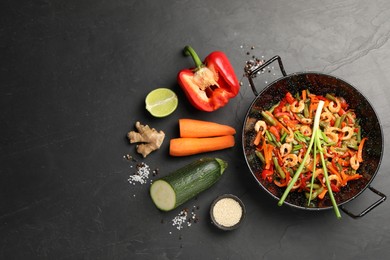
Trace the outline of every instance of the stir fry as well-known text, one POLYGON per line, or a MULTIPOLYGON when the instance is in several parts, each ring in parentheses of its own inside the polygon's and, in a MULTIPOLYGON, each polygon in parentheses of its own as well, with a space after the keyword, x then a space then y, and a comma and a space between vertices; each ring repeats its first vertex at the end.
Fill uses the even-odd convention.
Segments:
POLYGON ((333 192, 337 193, 351 181, 356 180, 362 177, 358 172, 360 165, 363 161, 362 153, 364 144, 367 138, 362 137, 359 121, 354 112, 343 97, 339 97, 329 93, 324 96, 312 94, 307 89, 293 95, 289 91, 283 99, 268 110, 261 112, 263 119, 256 122, 254 128, 257 133, 254 142, 257 157, 261 160, 264 166, 260 178, 273 183, 280 187, 288 187, 290 191, 304 192, 308 201, 308 207, 312 200, 324 198, 328 192, 334 202, 333 192), (322 107, 318 112, 317 129, 313 129, 316 113, 320 102, 322 107), (312 147, 314 132, 316 130, 318 142, 312 147))

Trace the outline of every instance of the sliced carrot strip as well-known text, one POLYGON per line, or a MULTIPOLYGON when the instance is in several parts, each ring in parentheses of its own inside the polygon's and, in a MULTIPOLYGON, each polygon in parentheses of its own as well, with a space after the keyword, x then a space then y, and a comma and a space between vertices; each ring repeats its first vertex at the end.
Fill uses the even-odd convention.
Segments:
POLYGON ((229 148, 234 146, 235 142, 234 138, 231 134, 226 136, 215 137, 203 138, 175 138, 170 140, 170 148, 169 152, 171 156, 184 156, 197 154, 201 153, 214 151, 229 148))

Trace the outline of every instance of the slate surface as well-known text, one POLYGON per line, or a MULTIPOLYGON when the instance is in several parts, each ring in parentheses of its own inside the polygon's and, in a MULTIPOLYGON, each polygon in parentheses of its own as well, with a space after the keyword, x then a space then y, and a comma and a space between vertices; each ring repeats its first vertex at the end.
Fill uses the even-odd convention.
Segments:
MULTIPOLYGON (((355 86, 371 101, 381 120, 384 137, 384 158, 372 186, 386 194, 390 194, 388 170, 390 90, 390 1, 243 1, 100 1, 42 1, 1 1, 0 55, 0 259, 309 259, 384 259, 390 252, 389 203, 386 201, 362 218, 355 220, 342 213, 342 220, 337 220, 332 211, 310 212, 277 206, 275 201, 257 186, 245 163, 241 148, 241 128, 247 110, 254 97, 243 74, 244 63, 254 56, 266 59, 278 54, 282 57, 287 73, 303 71, 317 71, 341 77, 355 86), (214 121, 236 127, 236 147, 206 155, 227 159, 230 165, 224 177, 213 187, 174 211, 163 213, 156 209, 149 198, 148 189, 150 182, 200 157, 173 158, 168 155, 169 139, 178 136, 178 119, 185 117, 214 121), (242 84, 239 95, 225 107, 212 113, 199 112, 190 106, 176 82, 176 74, 181 69, 192 66, 191 60, 181 54, 186 44, 193 46, 202 58, 213 50, 223 50, 229 57, 242 84), (208 212, 212 199, 224 193, 233 193, 245 202, 247 213, 246 220, 240 228, 232 232, 220 232, 210 222, 208 212), (145 159, 136 154, 134 145, 129 144, 126 135, 138 120, 167 134, 162 148, 145 159), (143 107, 146 93, 158 87, 169 87, 179 95, 179 107, 171 116, 161 119, 152 118, 143 107), (146 163, 152 170, 159 168, 158 176, 150 174, 146 184, 129 184, 128 179, 136 170, 136 163, 146 163), (197 216, 198 222, 179 230, 171 222, 186 207, 197 216), (134 156, 137 162, 125 160, 127 154, 134 156)), ((359 210, 371 204, 377 198, 368 191, 350 204, 359 210)), ((260 89, 279 77, 279 69, 271 67, 269 73, 257 79, 260 89)))

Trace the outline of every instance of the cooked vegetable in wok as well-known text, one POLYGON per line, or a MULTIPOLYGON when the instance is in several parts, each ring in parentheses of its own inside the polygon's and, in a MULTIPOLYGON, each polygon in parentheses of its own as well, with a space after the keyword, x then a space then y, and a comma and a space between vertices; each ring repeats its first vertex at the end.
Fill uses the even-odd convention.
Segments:
POLYGON ((286 187, 286 190, 278 204, 282 204, 289 191, 304 192, 310 206, 311 201, 323 199, 327 194, 331 199, 338 215, 337 207, 333 197, 333 192, 338 192, 351 181, 361 178, 359 171, 360 165, 363 161, 363 149, 366 138, 362 136, 358 118, 345 99, 328 93, 324 96, 312 94, 307 89, 293 95, 289 91, 282 100, 266 111, 261 111, 263 119, 256 122, 255 127, 256 135, 254 142, 256 149, 255 153, 262 162, 264 166, 260 177, 280 187, 286 187), (318 126, 314 124, 315 116, 318 111, 318 126))

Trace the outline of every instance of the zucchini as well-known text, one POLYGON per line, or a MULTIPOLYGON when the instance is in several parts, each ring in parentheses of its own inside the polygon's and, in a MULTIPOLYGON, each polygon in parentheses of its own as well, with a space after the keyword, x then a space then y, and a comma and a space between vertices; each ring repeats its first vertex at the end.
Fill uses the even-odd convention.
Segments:
POLYGON ((150 195, 156 207, 163 211, 170 211, 194 197, 203 191, 209 188, 218 181, 227 167, 227 162, 221 159, 215 158, 202 158, 175 171, 168 175, 153 182, 150 188, 150 195))

